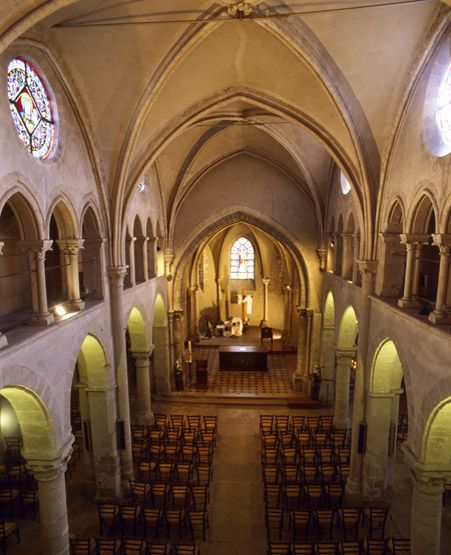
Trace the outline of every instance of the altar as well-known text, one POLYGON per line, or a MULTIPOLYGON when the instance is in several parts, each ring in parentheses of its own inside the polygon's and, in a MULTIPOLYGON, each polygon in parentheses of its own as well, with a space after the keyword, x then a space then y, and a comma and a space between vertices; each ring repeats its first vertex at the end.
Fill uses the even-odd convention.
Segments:
POLYGON ((256 346, 236 345, 234 346, 221 346, 219 349, 219 370, 248 371, 268 371, 267 360, 267 349, 262 346, 256 346))

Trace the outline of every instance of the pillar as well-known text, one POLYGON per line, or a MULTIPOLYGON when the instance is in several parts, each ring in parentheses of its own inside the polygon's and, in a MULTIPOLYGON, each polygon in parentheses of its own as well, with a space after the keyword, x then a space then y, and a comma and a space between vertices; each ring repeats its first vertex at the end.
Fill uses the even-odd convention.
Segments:
MULTIPOLYGON (((195 340, 199 340, 200 334, 198 324, 198 293, 199 287, 196 283, 195 285, 189 287, 190 301, 190 336, 194 338, 195 340)), ((220 314, 219 303, 218 306, 218 318, 220 318, 220 314)))
POLYGON ((398 297, 400 290, 395 287, 396 285, 400 286, 402 282, 402 275, 400 275, 400 267, 401 261, 400 257, 396 256, 396 251, 400 249, 400 236, 396 233, 385 232, 380 234, 380 254, 381 268, 375 286, 376 294, 388 297, 398 297))
POLYGON ((178 360, 182 363, 184 356, 184 318, 183 311, 179 310, 174 310, 172 313, 172 318, 170 315, 170 321, 172 324, 171 343, 174 365, 176 360, 178 360))
POLYGON ((72 239, 70 240, 58 240, 56 241, 64 256, 67 291, 70 304, 70 309, 76 311, 84 309, 85 304, 80 297, 79 270, 79 251, 83 247, 84 239, 72 239))
MULTIPOLYGON (((116 393, 116 383, 109 383, 103 386, 86 388, 87 401, 89 410, 90 437, 96 489, 97 498, 108 499, 121 496, 121 473, 120 458, 117 445, 117 431, 116 426, 117 416, 116 393)), ((112 371, 109 365, 105 365, 104 370, 105 376, 112 376, 112 371)))
POLYGON ((360 285, 359 272, 359 266, 358 262, 360 245, 360 234, 357 232, 352 235, 353 249, 352 271, 352 275, 351 277, 352 283, 356 285, 360 285))
POLYGON ((347 280, 351 281, 353 274, 354 250, 354 234, 350 233, 343 233, 343 258, 342 277, 347 280))
POLYGON ((135 256, 134 245, 137 239, 136 237, 130 237, 129 239, 129 243, 128 247, 129 251, 129 272, 130 286, 133 287, 136 285, 136 277, 135 260, 135 256))
POLYGON ((143 267, 144 277, 144 281, 148 281, 149 279, 149 275, 148 248, 148 244, 149 240, 148 236, 143 238, 142 249, 143 267))
MULTIPOLYGON (((0 331, 0 349, 1 349, 7 346, 8 343, 6 338, 0 331)), ((4 254, 3 253, 4 242, 2 241, 0 241, 0 255, 4 254)))
POLYGON ((268 296, 270 279, 268 278, 263 278, 262 281, 264 286, 263 297, 263 318, 261 322, 261 326, 263 327, 268 325, 268 296))
POLYGON ((120 450, 121 468, 121 472, 123 480, 133 479, 133 465, 131 445, 130 414, 128 380, 126 358, 126 347, 124 331, 126 327, 124 320, 123 291, 124 279, 127 272, 127 266, 123 267, 108 267, 108 274, 110 282, 111 310, 111 320, 114 354, 116 376, 116 380, 118 388, 118 417, 124 423, 125 441, 125 448, 120 450))
POLYGON ((414 472, 412 499, 411 528, 411 555, 440 555, 440 550, 442 504, 444 484, 444 479, 425 472, 414 472))
POLYGON ((404 283, 404 290, 403 297, 398 300, 398 305, 403 308, 417 308, 419 305, 418 299, 413 297, 418 294, 418 283, 420 262, 419 257, 420 252, 418 248, 421 243, 425 242, 429 239, 429 235, 411 234, 400 234, 401 242, 406 245, 406 263, 404 283))
POLYGON ((52 240, 32 240, 30 241, 22 241, 21 245, 27 253, 30 266, 31 274, 32 300, 34 313, 30 322, 31 324, 42 325, 50 325, 55 321, 48 307, 45 274, 45 254, 47 250, 50 250, 53 242, 52 240))
POLYGON ((39 510, 42 539, 46 555, 69 555, 70 550, 66 494, 65 472, 71 452, 70 446, 65 452, 64 456, 49 460, 27 460, 27 466, 33 473, 38 485, 39 503, 39 510))
POLYGON ((435 324, 442 323, 447 323, 451 320, 446 308, 449 282, 449 278, 450 264, 449 264, 451 249, 451 234, 433 234, 433 243, 438 246, 440 254, 440 260, 438 282, 435 306, 434 311, 429 316, 429 320, 435 324))
POLYGON ((335 428, 341 429, 350 428, 349 407, 350 373, 350 371, 352 360, 355 355, 355 349, 337 349, 335 354, 336 358, 335 398, 334 419, 334 424, 335 428))
POLYGON ((293 389, 299 392, 308 393, 308 384, 307 357, 307 337, 308 317, 308 313, 307 309, 298 306, 297 311, 299 320, 298 325, 297 353, 296 364, 296 369, 293 378, 293 389))
POLYGON ((351 451, 350 472, 346 484, 346 495, 348 500, 355 501, 360 498, 362 487, 362 477, 363 455, 358 453, 359 429, 360 424, 365 421, 366 400, 365 397, 365 377, 370 375, 370 366, 371 362, 368 357, 369 324, 370 320, 371 302, 370 298, 373 294, 375 285, 378 261, 374 260, 359 260, 358 264, 360 271, 362 282, 362 296, 361 309, 359 323, 359 336, 358 343, 356 376, 354 388, 354 399, 352 413, 352 430, 351 451))
POLYGON ((322 355, 322 386, 320 391, 321 399, 326 401, 329 405, 333 392, 333 385, 335 370, 334 335, 335 337, 335 326, 323 325, 322 332, 322 343, 321 347, 322 355))
MULTIPOLYGON (((365 453, 363 458, 362 497, 366 502, 383 504, 388 501, 388 488, 389 478, 388 473, 390 449, 390 432, 392 421, 392 412, 393 396, 389 393, 372 393, 368 392, 367 397, 366 417, 367 429, 367 437, 365 453)), ((396 441, 396 434, 393 439, 396 441)))
POLYGON ((151 352, 133 352, 132 354, 135 363, 137 382, 137 394, 138 396, 136 410, 136 419, 139 424, 152 425, 154 420, 151 405, 150 363, 151 352))
POLYGON ((291 335, 292 313, 292 289, 291 285, 285 285, 283 289, 284 291, 284 321, 283 340, 288 344, 291 340, 291 335))
POLYGON ((223 279, 221 278, 217 278, 215 279, 216 285, 217 307, 217 321, 218 323, 223 321, 222 314, 222 294, 221 296, 222 289, 222 285, 223 279))

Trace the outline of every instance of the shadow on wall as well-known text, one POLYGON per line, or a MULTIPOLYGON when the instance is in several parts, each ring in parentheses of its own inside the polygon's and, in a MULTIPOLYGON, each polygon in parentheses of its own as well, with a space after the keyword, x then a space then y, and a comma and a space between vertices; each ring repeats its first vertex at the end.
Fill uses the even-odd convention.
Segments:
POLYGON ((202 309, 199 314, 198 325, 199 331, 201 335, 206 335, 209 329, 211 330, 211 326, 214 328, 218 322, 217 321, 217 305, 213 304, 211 307, 207 307, 202 309))

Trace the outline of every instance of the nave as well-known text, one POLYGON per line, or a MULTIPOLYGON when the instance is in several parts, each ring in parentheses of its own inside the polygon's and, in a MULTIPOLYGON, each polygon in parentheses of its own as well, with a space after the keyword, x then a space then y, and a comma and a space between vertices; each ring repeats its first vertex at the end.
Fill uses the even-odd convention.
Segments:
MULTIPOLYGON (((195 540, 201 555, 264 555, 268 553, 292 553, 287 551, 270 551, 270 545, 287 544, 305 549, 334 544, 339 550, 341 541, 360 542, 361 547, 369 536, 368 527, 361 522, 356 534, 352 528, 346 531, 346 537, 339 525, 338 516, 339 509, 353 507, 343 499, 330 502, 323 496, 321 501, 309 500, 303 495, 297 505, 293 507, 293 499, 287 499, 286 492, 296 483, 301 484, 301 491, 310 482, 302 472, 306 465, 296 458, 298 477, 292 481, 282 476, 284 458, 282 445, 277 454, 278 477, 273 480, 269 477, 265 480, 265 466, 272 466, 273 461, 265 460, 264 435, 269 445, 275 429, 280 442, 285 442, 287 436, 277 422, 287 420, 296 427, 288 429, 288 434, 300 441, 310 436, 309 450, 313 445, 312 438, 321 439, 322 432, 308 429, 308 421, 315 422, 323 415, 325 422, 330 422, 331 410, 290 410, 281 404, 246 407, 238 403, 212 406, 205 403, 159 402, 154 405, 155 413, 169 415, 185 415, 185 419, 199 415, 217 416, 217 432, 209 488, 209 502, 207 508, 209 526, 204 541, 201 534, 196 533, 195 540), (318 540, 318 532, 314 522, 314 511, 334 509, 331 536, 323 532, 318 540), (299 523, 295 533, 290 523, 290 514, 293 510, 310 512, 311 517, 307 531, 299 523), (278 507, 282 508, 284 518, 281 530, 273 528, 274 522, 268 527, 268 511, 278 507), (280 483, 280 496, 276 503, 264 491, 280 483), (303 431, 294 432, 302 419, 303 431), (268 429, 268 417, 272 423, 272 429, 268 429)), ((70 534, 72 538, 92 539, 102 537, 94 495, 86 490, 86 473, 82 457, 74 456, 75 463, 66 474, 66 481, 70 534)), ((409 538, 411 495, 410 473, 400 453, 397 457, 395 488, 385 527, 385 538, 409 538)), ((39 552, 46 553, 45 545, 41 544, 38 521, 19 519, 22 543, 16 544, 14 538, 8 538, 7 551, 10 555, 32 555, 39 552)), ((157 536, 154 530, 146 530, 140 521, 135 534, 131 534, 131 528, 127 525, 125 537, 131 536, 160 544, 175 546, 181 542, 192 543, 192 535, 187 521, 180 532, 171 529, 168 536, 163 519, 157 536)), ((442 515, 441 555, 447 555, 447 546, 451 540, 450 528, 451 512, 449 505, 445 505, 442 515)), ((115 528, 103 529, 105 537, 121 537, 121 528, 118 523, 115 528)), ((343 483, 338 476, 330 479, 336 487, 343 483)), ((310 485, 323 484, 318 473, 310 485)), ((329 553, 333 551, 299 551, 294 553, 329 553)), ((131 502, 131 492, 121 500, 126 504, 131 502)), ((319 459, 315 462, 318 472, 323 464, 319 459)), ((72 551, 76 555, 84 555, 85 551, 72 551)), ((154 474, 149 481, 154 482, 158 479, 154 474)), ((375 538, 381 538, 380 531, 376 531, 375 538)), ((351 553, 367 553, 364 551, 351 551, 351 553)), ((372 554, 385 553, 374 550, 372 554)), ((334 432, 330 428, 329 439, 334 432)), ((135 455, 135 464, 140 460, 135 455)), ((135 554, 141 551, 126 551, 135 554)), ((96 553, 93 542, 92 553, 96 553)))

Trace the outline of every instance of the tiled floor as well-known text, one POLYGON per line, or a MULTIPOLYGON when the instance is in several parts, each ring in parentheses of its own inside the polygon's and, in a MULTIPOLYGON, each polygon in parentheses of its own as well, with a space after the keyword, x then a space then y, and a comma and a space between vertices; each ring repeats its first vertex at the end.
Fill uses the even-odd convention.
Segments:
MULTIPOLYGON (((256 397, 265 397, 269 396, 286 397, 292 394, 291 382, 296 363, 296 354, 268 354, 268 372, 248 371, 219 371, 219 353, 217 348, 211 347, 205 348, 199 347, 194 350, 194 359, 208 359, 208 392, 212 394, 227 395, 244 395, 256 397)), ((186 387, 187 391, 197 391, 194 385, 192 388, 186 387)))

